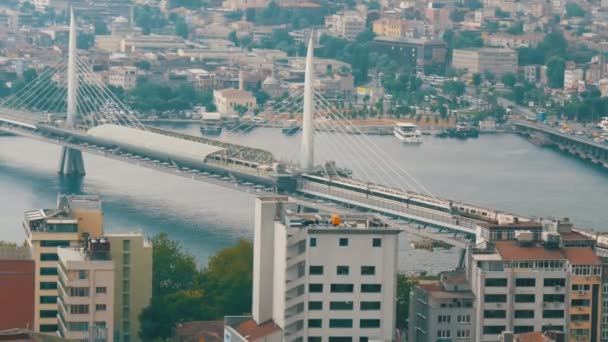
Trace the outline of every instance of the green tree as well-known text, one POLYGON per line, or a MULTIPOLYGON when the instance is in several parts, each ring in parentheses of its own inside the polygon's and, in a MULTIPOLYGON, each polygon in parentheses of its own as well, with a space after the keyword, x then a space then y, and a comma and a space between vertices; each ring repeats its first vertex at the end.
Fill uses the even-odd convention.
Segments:
POLYGON ((248 110, 248 108, 247 107, 240 104, 236 104, 233 108, 239 115, 239 116, 243 116, 248 110))
POLYGON ((473 85, 478 86, 481 84, 482 80, 482 75, 479 73, 474 73, 472 76, 472 81, 473 85))
POLYGON ((239 46, 239 38, 238 40, 237 32, 234 30, 230 32, 227 38, 228 40, 232 42, 237 46, 239 46))
POLYGON ((586 13, 584 9, 578 4, 573 2, 568 2, 565 7, 566 11, 566 17, 585 17, 586 13))
POLYGON ((27 68, 23 73, 23 78, 26 83, 29 83, 38 77, 38 74, 36 70, 32 68, 27 68))
POLYGON ((149 61, 145 60, 140 60, 135 63, 135 64, 138 69, 145 70, 150 70, 151 68, 151 64, 149 61))
POLYGON ((94 22, 94 29, 95 35, 109 35, 110 33, 107 26, 105 22, 100 20, 98 20, 94 22))
POLYGON ((152 238, 153 254, 153 297, 160 297, 183 290, 189 290, 195 287, 198 272, 194 256, 184 251, 177 241, 169 240, 167 233, 161 233, 152 238))
POLYGON ((504 85, 510 88, 513 88, 517 81, 517 78, 515 74, 511 72, 506 72, 508 73, 505 73, 501 76, 501 80, 504 85))
POLYGON ((183 37, 184 38, 188 38, 189 31, 188 26, 184 19, 180 17, 181 18, 177 20, 175 24, 175 33, 179 36, 183 37))
POLYGON ((548 60, 547 65, 547 69, 546 73, 549 87, 556 89, 559 88, 563 88, 564 82, 564 73, 566 66, 566 61, 560 57, 555 56, 548 60))
POLYGON ((398 274, 397 277, 396 305, 396 314, 397 320, 396 325, 398 329, 404 330, 408 328, 407 324, 409 315, 409 305, 410 293, 412 289, 412 284, 406 276, 402 274, 398 274))
POLYGON ((484 79, 489 82, 492 83, 494 82, 495 76, 493 73, 487 70, 485 71, 484 72, 484 79))
POLYGON ((15 242, 11 242, 0 240, 0 247, 17 247, 17 244, 15 242))
POLYGON ((94 45, 95 37, 93 34, 85 33, 78 33, 77 37, 77 41, 76 44, 78 49, 88 50, 90 48, 94 45))
POLYGON ((450 81, 445 81, 442 87, 444 93, 448 94, 453 97, 457 97, 461 96, 465 93, 466 87, 464 83, 459 81, 448 80, 450 81))

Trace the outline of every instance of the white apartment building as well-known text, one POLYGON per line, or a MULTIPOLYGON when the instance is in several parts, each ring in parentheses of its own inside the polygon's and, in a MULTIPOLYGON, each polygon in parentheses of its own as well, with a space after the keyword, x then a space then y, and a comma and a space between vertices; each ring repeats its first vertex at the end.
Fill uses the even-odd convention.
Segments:
POLYGON ((59 293, 58 305, 59 309, 58 317, 59 327, 58 334, 63 338, 69 340, 85 340, 99 342, 109 342, 114 341, 114 264, 110 256, 110 244, 105 238, 86 240, 84 248, 59 248, 58 253, 59 259, 58 263, 59 277, 58 281, 59 293))
POLYGON ((128 90, 135 88, 137 85, 137 68, 132 66, 122 66, 118 67, 114 67, 110 68, 108 78, 108 84, 113 86, 122 88, 128 90))
POLYGON ((469 48, 465 49, 453 49, 452 64, 453 68, 467 70, 468 74, 491 72, 498 79, 502 75, 509 72, 514 73, 517 71, 518 60, 517 51, 505 48, 469 48))
POLYGON ((536 331, 562 331, 569 337, 569 341, 597 341, 602 308, 592 304, 601 301, 601 263, 591 247, 564 247, 560 235, 556 233, 541 241, 533 237, 534 232, 517 232, 518 239, 509 241, 494 241, 494 250, 489 249, 471 254, 468 269, 472 291, 477 299, 475 309, 476 341, 498 341, 502 332, 509 331, 518 334, 536 331))
POLYGON ((319 213, 299 213, 297 204, 284 197, 256 198, 255 207, 254 267, 252 319, 258 326, 271 321, 281 328, 285 341, 348 342, 374 340, 395 340, 395 304, 398 230, 389 228, 367 215, 339 216, 319 213))
POLYGON ((347 40, 355 40, 358 34, 365 30, 366 20, 359 12, 353 11, 348 11, 340 14, 336 14, 325 17, 325 28, 332 34, 347 40))
POLYGON ((584 71, 582 69, 578 68, 568 68, 564 70, 564 90, 574 90, 578 89, 579 84, 580 83, 578 82, 583 80, 584 71))

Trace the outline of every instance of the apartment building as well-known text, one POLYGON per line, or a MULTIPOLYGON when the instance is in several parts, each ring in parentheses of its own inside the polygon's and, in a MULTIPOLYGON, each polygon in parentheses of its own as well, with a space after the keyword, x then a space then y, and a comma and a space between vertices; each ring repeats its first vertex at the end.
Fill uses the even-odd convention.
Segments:
POLYGON ((373 31, 376 35, 390 37, 408 37, 408 32, 411 32, 410 27, 408 24, 408 20, 403 18, 381 18, 381 19, 374 21, 372 27, 373 31))
POLYGON ((578 82, 583 80, 584 72, 582 69, 578 68, 568 68, 564 70, 564 90, 567 91, 572 91, 577 89, 579 84, 580 83, 578 82))
POLYGON ((114 233, 103 236, 110 243, 110 254, 115 266, 114 280, 114 341, 121 342, 140 341, 138 333, 140 327, 139 316, 143 309, 148 306, 152 295, 152 244, 140 233, 114 233))
POLYGON ((408 341, 424 342, 447 341, 455 340, 464 342, 475 341, 475 297, 466 278, 464 270, 441 273, 439 281, 420 283, 410 292, 408 341))
POLYGON ((367 215, 345 216, 341 217, 322 213, 304 213, 298 210, 298 205, 285 197, 256 198, 255 207, 253 303, 251 320, 226 325, 227 339, 243 340, 243 331, 253 331, 267 325, 266 331, 276 337, 276 328, 280 329, 280 337, 287 341, 301 340, 329 342, 366 341, 371 339, 395 340, 395 302, 398 230, 389 228, 367 215))
POLYGON ((565 247, 564 238, 557 232, 542 232, 542 239, 536 239, 532 231, 520 231, 515 233, 515 240, 494 241, 491 248, 471 253, 469 265, 471 288, 477 299, 475 311, 476 333, 477 341, 498 341, 502 331, 511 331, 516 334, 538 331, 561 331, 566 333, 570 341, 597 341, 601 319, 601 262, 591 247, 565 247))
POLYGON ((0 331, 19 328, 24 329, 31 329, 34 325, 35 307, 34 303, 35 297, 35 266, 30 247, 26 246, 2 246, 0 250, 0 303, 5 310, 0 310, 0 331))
POLYGON ((59 195, 56 209, 38 209, 25 212, 23 226, 26 234, 27 244, 32 250, 32 255, 35 262, 35 307, 34 330, 38 332, 53 334, 58 330, 57 319, 57 264, 58 256, 57 247, 78 247, 84 233, 94 236, 101 236, 103 232, 103 218, 100 199, 94 196, 87 196, 59 195))
POLYGON ((137 68, 132 66, 121 66, 119 67, 111 67, 108 74, 108 84, 113 86, 122 88, 128 90, 135 88, 137 85, 137 68))
POLYGON ((83 248, 58 248, 58 268, 59 272, 58 285, 59 289, 58 308, 59 326, 58 333, 61 338, 68 340, 83 340, 101 342, 109 342, 114 341, 113 335, 114 331, 114 264, 111 258, 109 242, 104 238, 87 238, 83 248))
POLYGON ((469 75, 476 73, 483 74, 487 72, 491 73, 498 78, 506 73, 514 73, 517 71, 518 61, 517 51, 505 48, 468 48, 466 49, 453 49, 452 64, 453 68, 466 70, 469 75))
POLYGON ((334 35, 351 41, 355 40, 358 34, 365 30, 366 26, 366 18, 358 12, 354 11, 347 11, 345 12, 336 14, 325 17, 325 27, 328 31, 330 33, 334 35))

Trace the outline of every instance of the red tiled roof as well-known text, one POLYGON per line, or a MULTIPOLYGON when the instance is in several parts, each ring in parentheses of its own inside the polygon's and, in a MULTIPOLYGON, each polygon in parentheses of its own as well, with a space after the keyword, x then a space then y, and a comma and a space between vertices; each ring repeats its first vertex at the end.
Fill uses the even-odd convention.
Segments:
POLYGON ((518 342, 545 342, 546 340, 544 335, 540 332, 528 332, 530 333, 525 333, 519 334, 515 336, 515 341, 518 342))
POLYGON ((499 241, 495 243, 497 252, 501 256, 503 260, 562 260, 566 258, 560 249, 549 249, 542 247, 544 246, 536 245, 523 247, 518 245, 518 243, 514 241, 499 241))
POLYGON ((252 319, 250 319, 239 324, 235 329, 239 334, 249 341, 253 342, 257 340, 270 335, 282 329, 272 320, 266 322, 259 325, 252 319))
POLYGON ((431 292, 444 291, 443 286, 438 282, 433 282, 431 283, 422 283, 418 284, 419 287, 427 292, 431 292))
POLYGON ((561 236, 563 240, 571 241, 580 240, 589 240, 593 241, 593 239, 586 236, 578 232, 571 231, 571 232, 564 233, 560 233, 561 236))
POLYGON ((601 260, 595 253, 592 249, 588 248, 579 248, 572 247, 568 248, 563 248, 564 253, 571 264, 576 265, 597 265, 601 264, 601 260))

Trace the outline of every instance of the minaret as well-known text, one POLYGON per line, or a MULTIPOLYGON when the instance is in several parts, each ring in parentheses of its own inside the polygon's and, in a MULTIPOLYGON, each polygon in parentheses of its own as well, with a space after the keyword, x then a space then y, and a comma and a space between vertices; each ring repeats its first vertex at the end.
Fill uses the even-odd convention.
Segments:
MULTIPOLYGON (((77 67, 77 50, 76 43, 77 39, 76 24, 76 20, 72 9, 71 8, 70 19, 69 41, 68 56, 67 81, 67 109, 66 128, 71 129, 76 129, 77 107, 78 80, 77 67)), ((85 172, 84 164, 81 151, 62 146, 62 151, 59 168, 59 174, 66 175, 83 176, 85 172)))
POLYGON ((300 166, 302 171, 311 171, 314 166, 314 129, 313 125, 314 115, 313 101, 314 71, 313 61, 314 55, 314 46, 313 41, 314 31, 311 30, 305 66, 305 75, 303 107, 302 137, 301 154, 301 162, 300 166))

